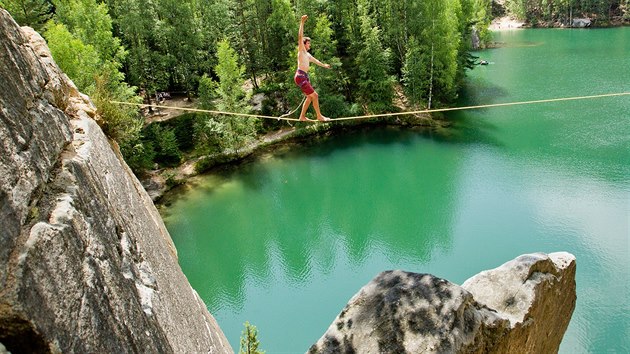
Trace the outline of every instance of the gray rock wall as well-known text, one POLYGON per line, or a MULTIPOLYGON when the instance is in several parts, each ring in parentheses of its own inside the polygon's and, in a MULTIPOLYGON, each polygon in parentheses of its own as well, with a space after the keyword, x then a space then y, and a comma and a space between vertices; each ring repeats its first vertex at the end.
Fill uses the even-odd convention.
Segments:
POLYGON ((81 95, 53 61, 43 39, 29 28, 19 28, 6 11, 0 9, 0 139, 2 146, 0 162, 0 342, 10 352, 126 352, 231 353, 232 349, 219 327, 185 277, 178 265, 176 251, 156 209, 138 181, 112 147, 95 121, 95 109, 87 97, 81 95))
POLYGON ((348 303, 321 338, 310 348, 309 353, 552 353, 557 352, 575 306, 575 257, 567 253, 555 253, 548 255, 538 253, 521 256, 495 269, 480 273, 459 286, 428 274, 419 274, 400 271, 389 271, 381 273, 359 291, 348 303))

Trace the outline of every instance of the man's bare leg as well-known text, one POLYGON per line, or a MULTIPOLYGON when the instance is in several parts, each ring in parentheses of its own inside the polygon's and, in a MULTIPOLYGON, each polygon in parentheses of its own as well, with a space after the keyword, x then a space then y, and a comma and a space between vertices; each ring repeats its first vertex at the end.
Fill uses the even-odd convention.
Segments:
POLYGON ((306 113, 311 103, 312 99, 310 95, 309 95, 304 102, 302 108, 301 113, 299 119, 301 121, 313 121, 312 119, 308 119, 306 116, 306 113))
POLYGON ((316 112, 317 118, 317 120, 322 121, 329 121, 330 119, 322 115, 320 111, 317 92, 312 93, 314 94, 309 95, 309 98, 311 98, 313 102, 313 106, 316 112))

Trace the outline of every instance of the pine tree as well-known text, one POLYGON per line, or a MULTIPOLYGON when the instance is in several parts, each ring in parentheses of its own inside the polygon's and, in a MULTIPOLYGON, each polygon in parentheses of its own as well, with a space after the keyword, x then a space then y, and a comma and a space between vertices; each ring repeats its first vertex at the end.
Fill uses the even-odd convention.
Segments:
POLYGON ((245 328, 242 333, 240 341, 240 345, 239 354, 263 354, 266 352, 259 349, 260 344, 257 337, 258 333, 256 326, 251 325, 248 321, 244 323, 245 328))
POLYGON ((243 112, 246 108, 246 104, 243 100, 245 93, 242 87, 243 83, 244 67, 239 65, 236 51, 232 48, 227 40, 219 42, 217 51, 218 63, 215 67, 215 71, 219 79, 219 82, 216 91, 220 99, 219 106, 221 110, 228 110, 234 112, 243 112))
MULTIPOLYGON (((209 153, 220 151, 221 147, 221 137, 224 133, 225 125, 209 114, 198 114, 195 118, 193 125, 193 137, 195 148, 199 154, 211 154, 209 153)), ((208 110, 215 110, 215 102, 217 98, 217 90, 218 84, 207 75, 205 75, 199 80, 198 95, 200 108, 208 110)))
MULTIPOLYGON (((218 63, 214 68, 219 81, 215 82, 206 75, 200 81, 199 93, 204 106, 214 106, 217 110, 234 113, 247 113, 249 96, 243 89, 245 68, 238 63, 237 53, 230 45, 228 41, 224 39, 218 45, 217 51, 218 63)), ((217 145, 221 149, 234 149, 236 153, 249 142, 255 134, 259 123, 257 119, 230 115, 211 116, 207 115, 197 120, 195 127, 195 134, 199 141, 197 148, 202 152, 207 152, 217 145)))

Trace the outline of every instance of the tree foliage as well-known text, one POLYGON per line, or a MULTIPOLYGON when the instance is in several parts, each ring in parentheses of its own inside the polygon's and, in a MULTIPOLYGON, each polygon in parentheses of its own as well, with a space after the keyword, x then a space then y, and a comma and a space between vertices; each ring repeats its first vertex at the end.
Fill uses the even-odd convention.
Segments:
POLYGON ((94 46, 85 43, 73 35, 64 24, 56 22, 53 20, 46 25, 46 31, 44 35, 47 41, 53 57, 59 66, 73 81, 80 91, 88 93, 94 92, 94 87, 95 78, 100 70, 99 66, 100 62, 99 55, 94 46))
POLYGON ((153 154, 152 146, 142 144, 140 132, 143 122, 136 109, 112 103, 112 101, 138 102, 134 87, 130 87, 125 81, 125 75, 121 70, 127 53, 119 39, 113 35, 113 22, 104 3, 97 4, 95 0, 54 0, 55 10, 55 18, 46 24, 44 36, 47 40, 53 56, 60 67, 74 82, 80 90, 91 96, 100 118, 98 122, 108 136, 117 141, 123 154, 135 171, 149 167, 153 154))
POLYGON ((256 326, 251 325, 248 321, 244 323, 245 328, 242 333, 241 337, 240 342, 239 354, 263 354, 266 352, 259 349, 260 343, 258 339, 258 332, 256 326))
POLYGON ((124 49, 121 45, 121 40, 113 35, 112 31, 113 27, 112 20, 108 13, 108 6, 104 3, 97 3, 96 0, 52 0, 55 7, 55 15, 56 21, 64 24, 73 35, 84 43, 91 45, 97 50, 101 62, 112 61, 120 62, 124 59, 126 54, 124 49))
POLYGON ((619 21, 630 18, 628 4, 628 0, 561 0, 557 1, 545 0, 506 0, 505 5, 509 12, 519 18, 535 25, 540 22, 553 23, 560 23, 566 25, 571 25, 572 18, 586 17, 595 19, 601 25, 605 25, 613 20, 619 21))
POLYGON ((383 112, 387 110, 392 106, 394 78, 390 74, 391 70, 390 59, 391 52, 389 48, 383 48, 380 37, 380 29, 372 23, 374 22, 367 13, 367 8, 362 7, 363 13, 361 16, 361 48, 357 55, 355 62, 357 69, 359 82, 358 85, 358 97, 361 102, 368 107, 368 111, 375 113, 383 112))
MULTIPOLYGON (((227 40, 224 40, 219 43, 217 51, 218 61, 215 71, 219 79, 219 82, 215 91, 218 96, 217 108, 222 111, 240 113, 247 113, 249 96, 243 89, 245 68, 238 64, 238 59, 236 51, 232 48, 227 40)), ((227 126, 222 136, 224 145, 224 148, 233 148, 237 151, 242 148, 251 141, 255 134, 256 130, 257 120, 252 118, 247 118, 240 116, 220 116, 221 122, 227 126)))
MULTIPOLYGON (((491 14, 491 0, 338 0, 316 1, 274 0, 103 0, 0 0, 20 23, 41 27, 57 61, 82 91, 95 96, 98 108, 105 117, 100 124, 118 141, 124 154, 146 153, 137 165, 145 165, 152 153, 161 154, 157 141, 150 143, 138 131, 138 112, 106 103, 113 100, 138 102, 140 94, 146 102, 159 91, 184 92, 202 108, 249 114, 252 94, 264 94, 263 107, 265 114, 280 115, 295 107, 304 97, 293 81, 296 62, 297 31, 301 14, 309 15, 304 34, 312 38, 312 54, 323 62, 332 64, 331 71, 313 65, 310 75, 324 114, 333 117, 346 115, 392 111, 395 88, 402 86, 409 100, 416 105, 426 107, 450 105, 456 99, 467 69, 472 68, 471 44, 473 31, 482 41, 489 40, 488 26, 491 14), (51 18, 45 28, 40 26, 51 18)), ((592 16, 602 23, 613 18, 628 17, 628 0, 506 0, 504 5, 527 20, 567 22, 571 17, 592 16)), ((252 118, 204 114, 196 117, 191 127, 197 154, 224 151, 240 151, 264 125, 252 118)), ((265 121, 265 129, 276 128, 283 123, 265 121)))
MULTIPOLYGON (((289 0, 199 0, 191 2, 172 0, 106 0, 102 4, 92 0, 52 0, 54 5, 55 23, 64 25, 73 38, 66 37, 68 54, 62 54, 70 72, 76 71, 80 87, 88 87, 93 80, 94 52, 99 56, 95 66, 108 67, 106 76, 117 82, 129 82, 128 87, 138 87, 146 101, 158 91, 181 91, 207 98, 212 94, 201 94, 209 82, 216 83, 217 104, 229 107, 246 99, 240 91, 225 92, 238 86, 219 77, 222 64, 219 51, 221 41, 228 40, 232 45, 237 65, 245 70, 239 76, 248 79, 255 90, 260 90, 280 101, 277 109, 299 102, 301 96, 292 83, 298 21, 301 13, 307 13, 312 19, 306 23, 305 32, 313 38, 313 55, 334 66, 333 70, 314 69, 311 74, 315 86, 321 96, 322 109, 332 117, 346 114, 351 105, 358 103, 368 111, 386 111, 392 108, 393 88, 397 81, 409 88, 411 58, 407 53, 412 48, 415 59, 414 100, 419 104, 447 104, 453 100, 470 63, 470 33, 474 25, 483 37, 489 20, 489 0, 363 0, 308 2, 289 0)), ((3 0, 15 3, 46 0, 3 0)))
POLYGON ((0 6, 6 9, 12 16, 17 23, 22 26, 29 26, 38 31, 42 30, 43 26, 53 15, 53 8, 49 0, 4 0, 0 2, 0 6))
POLYGON ((413 36, 409 41, 402 71, 403 75, 403 82, 406 93, 410 100, 415 103, 420 101, 424 95, 426 88, 423 82, 424 74, 424 67, 418 59, 422 54, 418 41, 413 36))
POLYGON ((219 79, 219 82, 216 88, 216 92, 219 97, 219 106, 221 110, 228 110, 238 112, 243 112, 246 108, 246 103, 243 99, 246 94, 242 87, 245 68, 238 63, 238 56, 227 40, 219 42, 217 51, 218 63, 215 67, 215 71, 219 79))
POLYGON ((267 24, 265 31, 268 32, 267 39, 264 46, 264 51, 265 55, 268 59, 268 64, 267 69, 272 73, 288 69, 286 62, 286 58, 288 53, 293 50, 295 44, 293 39, 295 23, 294 18, 289 0, 271 0, 271 6, 272 10, 269 16, 266 20, 267 24))
POLYGON ((325 14, 320 14, 315 21, 315 27, 313 30, 313 36, 316 40, 315 48, 313 51, 314 56, 331 65, 333 69, 327 70, 315 71, 312 77, 312 81, 317 88, 321 103, 320 104, 323 111, 327 112, 327 116, 333 118, 341 116, 348 112, 348 105, 345 100, 344 93, 347 86, 348 80, 343 71, 343 66, 340 58, 336 56, 337 43, 334 38, 334 34, 331 22, 325 14))
MULTIPOLYGON (((200 81, 199 89, 200 99, 204 107, 211 108, 224 112, 247 113, 249 96, 243 89, 245 68, 239 64, 237 53, 225 38, 218 45, 217 52, 218 62, 214 69, 218 78, 218 82, 213 81, 210 77, 204 76, 200 81)), ((197 120, 194 126, 194 133, 199 149, 207 153, 216 149, 220 151, 227 149, 233 149, 237 152, 252 140, 257 130, 258 120, 241 116, 221 115, 216 116, 210 115, 204 115, 197 120)))
POLYGON ((182 155, 179 148, 175 132, 172 128, 164 128, 158 124, 151 124, 147 132, 147 140, 155 142, 154 148, 155 154, 155 161, 164 166, 177 166, 181 161, 182 155))

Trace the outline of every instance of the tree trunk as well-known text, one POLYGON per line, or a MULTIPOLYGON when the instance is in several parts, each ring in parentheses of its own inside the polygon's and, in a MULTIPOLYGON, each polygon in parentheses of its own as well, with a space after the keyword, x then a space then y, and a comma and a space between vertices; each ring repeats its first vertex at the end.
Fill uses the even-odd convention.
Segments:
POLYGON ((143 101, 144 99, 145 104, 148 104, 148 113, 151 114, 153 113, 153 109, 151 105, 151 94, 147 91, 149 90, 144 90, 143 101))
POLYGON ((430 83, 429 90, 428 105, 428 109, 431 109, 432 98, 433 82, 434 61, 434 45, 432 42, 431 49, 431 55, 430 74, 430 83))

